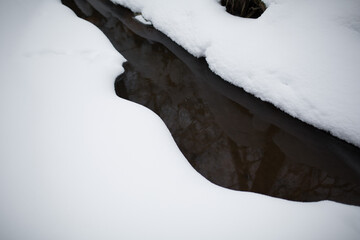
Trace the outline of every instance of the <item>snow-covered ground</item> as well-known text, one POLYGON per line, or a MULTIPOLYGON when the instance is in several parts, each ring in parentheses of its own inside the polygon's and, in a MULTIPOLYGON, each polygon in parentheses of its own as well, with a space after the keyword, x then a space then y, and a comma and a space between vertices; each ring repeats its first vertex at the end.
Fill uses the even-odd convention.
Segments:
POLYGON ((0 116, 0 239, 213 239, 360 239, 360 208, 327 201, 315 203, 297 203, 250 193, 232 191, 215 186, 196 173, 181 154, 164 124, 155 114, 145 108, 119 98, 114 94, 113 85, 115 77, 123 71, 121 65, 124 61, 101 32, 94 26, 78 18, 57 0, 9 0, 0 2, 0 116))
POLYGON ((264 0, 268 8, 259 19, 244 19, 226 13, 225 8, 220 5, 218 0, 111 0, 142 14, 148 20, 158 29, 163 32, 195 56, 204 56, 212 70, 223 78, 262 99, 270 102, 291 115, 356 145, 360 147, 360 98, 358 93, 360 89, 360 0, 264 0))

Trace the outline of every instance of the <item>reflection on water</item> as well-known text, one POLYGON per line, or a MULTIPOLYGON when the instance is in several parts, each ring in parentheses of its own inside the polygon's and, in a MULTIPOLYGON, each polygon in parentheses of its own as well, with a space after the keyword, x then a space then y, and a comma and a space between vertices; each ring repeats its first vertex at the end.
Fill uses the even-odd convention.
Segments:
POLYGON ((180 149, 193 167, 210 181, 221 186, 232 189, 250 191, 287 199, 301 201, 315 201, 327 199, 345 203, 360 205, 360 150, 323 132, 292 118, 270 105, 259 100, 222 80, 211 72, 203 59, 196 59, 151 26, 145 26, 133 19, 133 14, 129 11, 104 0, 63 0, 63 3, 70 7, 81 17, 95 24, 104 32, 116 48, 128 61, 125 65, 126 72, 117 78, 115 83, 116 93, 120 96, 148 107, 158 114, 167 125, 180 149))

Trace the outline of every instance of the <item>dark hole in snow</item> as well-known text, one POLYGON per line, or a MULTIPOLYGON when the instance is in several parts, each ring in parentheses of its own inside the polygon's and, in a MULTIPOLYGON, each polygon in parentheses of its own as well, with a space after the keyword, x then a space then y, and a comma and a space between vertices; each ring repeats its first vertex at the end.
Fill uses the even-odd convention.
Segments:
POLYGON ((269 104, 261 101, 241 89, 227 83, 210 71, 204 59, 196 59, 164 35, 150 26, 144 25, 133 18, 133 12, 104 0, 63 0, 63 3, 72 8, 78 15, 99 27, 110 40, 114 46, 128 61, 125 65, 125 72, 115 80, 115 90, 117 95, 150 108, 162 118, 171 132, 180 149, 193 167, 211 182, 224 187, 237 190, 250 191, 290 200, 307 201, 332 200, 349 204, 360 205, 360 149, 291 117, 269 104))
POLYGON ((266 9, 266 7, 264 3, 260 0, 221 0, 221 5, 226 7, 226 11, 233 15, 242 17, 247 18, 257 18, 261 16, 266 9))

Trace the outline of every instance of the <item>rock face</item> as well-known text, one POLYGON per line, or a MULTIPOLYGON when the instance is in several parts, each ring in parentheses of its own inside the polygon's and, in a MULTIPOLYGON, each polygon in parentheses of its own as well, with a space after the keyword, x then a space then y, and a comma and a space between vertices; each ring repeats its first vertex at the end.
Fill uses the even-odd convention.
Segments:
POLYGON ((126 65, 126 74, 118 79, 118 85, 126 94, 128 99, 148 107, 158 114, 167 125, 180 149, 193 167, 201 174, 212 182, 221 186, 237 190, 251 191, 288 199, 304 201, 315 201, 326 198, 344 202, 357 199, 359 194, 359 186, 333 176, 326 171, 305 164, 299 163, 299 159, 316 160, 322 154, 316 150, 307 148, 299 140, 274 126, 260 120, 232 102, 226 99, 221 99, 214 93, 206 93, 199 89, 199 86, 190 80, 192 77, 178 59, 152 59, 166 72, 171 69, 184 74, 167 74, 159 76, 155 69, 153 79, 149 78, 151 73, 141 73, 139 66, 126 65))
MULTIPOLYGON (((209 71, 201 71, 201 61, 192 57, 163 35, 152 28, 144 25, 133 19, 131 13, 118 7, 108 6, 100 1, 90 1, 95 8, 92 12, 86 7, 88 14, 77 13, 98 26, 107 36, 118 50, 129 61, 125 66, 125 73, 117 78, 115 85, 116 92, 119 96, 148 107, 160 116, 166 124, 183 154, 197 171, 213 183, 231 189, 256 192, 287 199, 302 201, 315 201, 327 199, 360 205, 360 193, 359 176, 345 164, 342 158, 343 153, 335 152, 337 148, 323 148, 314 144, 310 137, 296 135, 288 127, 268 121, 264 116, 274 114, 270 112, 260 114, 243 104, 239 104, 228 97, 230 93, 226 94, 208 84, 217 77, 209 71), (186 62, 187 57, 192 59, 186 62)), ((289 117, 272 107, 265 109, 276 112, 276 120, 289 117)), ((303 126, 299 123, 300 132, 307 133, 314 131, 307 126, 303 126)), ((253 97, 248 95, 243 102, 253 102, 253 97)))
POLYGON ((264 3, 260 0, 221 0, 221 5, 226 7, 226 11, 234 15, 247 18, 257 18, 261 16, 262 14, 266 9, 266 7, 264 3))

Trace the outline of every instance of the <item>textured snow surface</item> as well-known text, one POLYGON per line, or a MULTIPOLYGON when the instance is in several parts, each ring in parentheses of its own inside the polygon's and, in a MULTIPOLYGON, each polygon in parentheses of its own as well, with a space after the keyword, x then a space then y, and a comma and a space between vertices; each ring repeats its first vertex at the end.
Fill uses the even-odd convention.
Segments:
POLYGON ((330 131, 334 135, 360 147, 360 97, 358 93, 360 89, 360 0, 264 0, 268 7, 264 14, 258 19, 246 19, 230 15, 216 0, 112 0, 143 14, 158 29, 163 32, 195 56, 204 56, 212 70, 223 78, 262 99, 270 102, 291 115, 324 130, 330 131))
POLYGON ((138 21, 146 25, 151 25, 151 22, 147 21, 142 15, 136 15, 134 18, 138 21))
POLYGON ((256 194, 233 191, 215 186, 196 173, 181 154, 164 124, 155 114, 145 108, 117 97, 114 92, 113 85, 115 77, 123 71, 122 64, 124 60, 114 49, 104 35, 93 25, 77 18, 75 14, 55 0, 11 1, 0 1, 0 51, 0 191, 0 239, 54 240, 83 239, 197 239, 302 239, 360 239, 360 208, 327 201, 315 203, 299 203, 276 199, 256 194))

